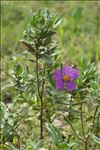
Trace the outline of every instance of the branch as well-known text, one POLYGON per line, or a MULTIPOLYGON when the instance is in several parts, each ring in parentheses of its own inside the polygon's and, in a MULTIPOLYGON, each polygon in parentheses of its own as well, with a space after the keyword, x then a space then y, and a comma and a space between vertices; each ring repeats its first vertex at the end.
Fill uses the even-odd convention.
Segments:
MULTIPOLYGON (((94 113, 93 121, 92 125, 93 125, 90 132, 91 134, 93 132, 95 121, 96 115, 99 108, 99 105, 97 105, 94 113)), ((89 133, 86 139, 85 143, 87 143, 90 135, 89 133)))
POLYGON ((74 133, 74 134, 76 137, 78 139, 84 143, 85 143, 85 141, 77 135, 77 134, 70 120, 71 119, 69 119, 65 117, 64 116, 65 119, 70 125, 74 133))
POLYGON ((80 109, 80 113, 81 121, 81 125, 83 137, 85 137, 84 128, 84 124, 83 117, 82 108, 82 104, 81 102, 80 109))
POLYGON ((92 134, 94 128, 96 115, 99 108, 99 105, 97 105, 94 113, 93 121, 92 126, 93 124, 91 131, 92 134))

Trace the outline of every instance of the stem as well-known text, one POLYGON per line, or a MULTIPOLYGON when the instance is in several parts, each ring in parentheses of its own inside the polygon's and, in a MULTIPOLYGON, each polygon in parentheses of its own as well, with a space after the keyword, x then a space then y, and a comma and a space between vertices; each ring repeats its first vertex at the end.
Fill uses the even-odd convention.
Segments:
POLYGON ((84 123, 82 110, 83 103, 81 103, 80 106, 80 111, 81 123, 82 132, 83 136, 86 140, 84 140, 85 150, 88 150, 88 138, 85 137, 84 127, 84 123))
POLYGON ((93 121, 93 125, 91 131, 92 134, 94 128, 96 115, 98 110, 99 106, 97 106, 94 113, 93 121))
POLYGON ((30 103, 30 101, 25 98, 22 92, 23 91, 19 91, 20 94, 24 101, 27 103, 34 109, 39 108, 37 107, 36 107, 30 103))
POLYGON ((42 77, 42 81, 43 79, 42 84, 42 88, 40 93, 40 89, 39 78, 39 74, 38 61, 38 57, 36 57, 36 71, 37 81, 37 85, 38 93, 40 100, 40 139, 43 139, 43 108, 44 110, 43 105, 43 100, 44 86, 45 82, 44 81, 45 69, 46 65, 45 64, 43 73, 42 77))
POLYGON ((82 104, 81 102, 80 109, 80 113, 81 121, 81 125, 83 137, 85 137, 84 128, 84 124, 83 117, 82 108, 82 104))
POLYGON ((19 135, 17 136, 18 142, 18 149, 20 150, 21 145, 20 144, 20 136, 19 135))
MULTIPOLYGON (((73 103, 72 98, 72 94, 71 96, 69 108, 70 111, 72 108, 72 101, 73 103)), ((69 113, 69 118, 71 114, 71 110, 69 113)))
POLYGON ((41 102, 40 115, 40 139, 43 139, 43 101, 41 96, 41 102))
POLYGON ((39 74, 38 61, 38 55, 36 58, 36 73, 37 81, 37 85, 38 95, 40 99, 40 139, 43 139, 43 104, 42 97, 40 95, 39 80, 39 74))
POLYGON ((88 150, 88 144, 86 139, 85 144, 85 150, 88 150))
POLYGON ((77 135, 77 134, 70 120, 71 119, 66 118, 68 119, 68 123, 69 123, 74 133, 74 134, 78 140, 79 139, 81 142, 85 143, 85 141, 77 135))
MULTIPOLYGON (((96 115, 99 108, 99 106, 97 106, 95 110, 93 120, 93 124, 92 122, 93 125, 90 132, 91 134, 93 132, 95 121, 96 115)), ((85 144, 85 150, 87 150, 87 146, 90 134, 89 134, 86 139, 85 144)))
POLYGON ((39 73, 38 62, 38 57, 37 59, 38 55, 36 58, 36 71, 37 83, 38 94, 40 98, 39 84, 39 76, 38 71, 39 73))

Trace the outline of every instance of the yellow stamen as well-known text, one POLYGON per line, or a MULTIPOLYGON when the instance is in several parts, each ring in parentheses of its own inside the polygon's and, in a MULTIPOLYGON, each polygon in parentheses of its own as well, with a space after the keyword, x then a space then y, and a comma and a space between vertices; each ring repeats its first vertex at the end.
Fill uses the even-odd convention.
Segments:
POLYGON ((69 81, 69 78, 66 74, 63 78, 64 81, 69 81))

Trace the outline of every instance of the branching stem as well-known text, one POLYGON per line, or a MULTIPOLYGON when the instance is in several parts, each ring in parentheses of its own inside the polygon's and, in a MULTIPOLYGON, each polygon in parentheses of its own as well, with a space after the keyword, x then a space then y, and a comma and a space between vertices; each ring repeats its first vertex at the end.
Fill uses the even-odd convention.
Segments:
POLYGON ((39 78, 39 74, 38 61, 38 57, 36 57, 36 71, 37 83, 38 95, 40 99, 40 139, 43 139, 43 108, 44 110, 43 103, 43 99, 44 87, 45 83, 44 79, 45 71, 45 66, 47 65, 44 65, 43 76, 42 74, 42 79, 41 92, 40 89, 40 85, 39 78))

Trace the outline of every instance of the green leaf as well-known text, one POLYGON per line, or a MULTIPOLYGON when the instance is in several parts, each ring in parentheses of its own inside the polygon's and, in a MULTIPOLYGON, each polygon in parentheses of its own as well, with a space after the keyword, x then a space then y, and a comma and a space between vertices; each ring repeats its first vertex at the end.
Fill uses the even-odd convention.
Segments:
POLYGON ((14 84, 12 83, 10 84, 6 84, 5 86, 1 87, 1 91, 3 91, 12 87, 14 87, 14 84))
POLYGON ((64 117, 64 120, 68 123, 70 124, 70 121, 68 117, 66 117, 68 116, 64 117))
POLYGON ((58 129, 48 122, 46 122, 46 127, 50 136, 52 142, 56 144, 57 144, 62 141, 62 135, 60 131, 58 129))
POLYGON ((45 14, 45 19, 47 20, 49 18, 50 14, 49 10, 47 8, 46 7, 45 12, 44 16, 45 14))
POLYGON ((34 54, 35 50, 32 46, 31 44, 26 41, 22 40, 19 41, 21 42, 27 47, 29 52, 34 54))
POLYGON ((47 77, 49 77, 49 81, 53 87, 55 86, 55 82, 53 78, 52 74, 48 74, 50 75, 47 77))
POLYGON ((16 64, 15 69, 16 76, 17 74, 18 76, 22 74, 22 69, 20 64, 16 64))
POLYGON ((64 142, 59 144, 59 148, 62 150, 72 150, 72 149, 75 144, 76 143, 70 143, 64 142))
POLYGON ((31 59, 27 59, 27 61, 29 61, 33 63, 35 63, 35 60, 31 59))
POLYGON ((98 137, 93 134, 91 134, 92 139, 97 143, 100 144, 100 138, 98 137))
POLYGON ((62 20, 62 16, 61 16, 57 18, 53 26, 54 29, 58 27, 60 24, 62 20))
POLYGON ((47 64, 51 65, 52 61, 51 62, 51 57, 47 54, 42 54, 41 53, 40 58, 46 62, 47 64))
POLYGON ((34 13, 34 15, 32 17, 30 22, 32 27, 36 27, 37 23, 36 17, 36 13, 34 13))
POLYGON ((67 143, 60 143, 59 146, 60 149, 63 150, 68 150, 68 148, 67 143))
POLYGON ((1 128, 2 128, 5 122, 5 118, 6 108, 5 104, 2 102, 0 104, 0 112, 1 124, 1 128))

